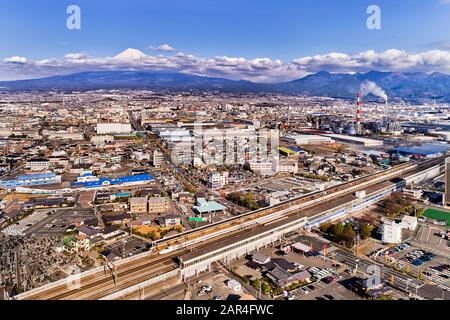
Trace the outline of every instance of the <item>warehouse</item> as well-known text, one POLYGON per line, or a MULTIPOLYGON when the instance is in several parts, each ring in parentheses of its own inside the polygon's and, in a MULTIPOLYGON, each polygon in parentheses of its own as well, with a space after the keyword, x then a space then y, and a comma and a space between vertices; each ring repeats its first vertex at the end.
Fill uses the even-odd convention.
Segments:
POLYGON ((131 133, 132 131, 131 124, 127 123, 98 123, 96 129, 97 134, 112 134, 127 133, 131 133))
POLYGON ((12 180, 8 180, 0 181, 0 187, 7 189, 15 189, 19 187, 25 187, 45 185, 57 184, 61 183, 61 176, 59 176, 54 173, 45 173, 41 174, 18 175, 16 179, 12 180))
POLYGON ((344 135, 336 134, 324 134, 323 136, 333 139, 339 142, 347 143, 366 146, 381 146, 383 145, 383 141, 379 140, 369 139, 360 137, 344 135))
POLYGON ((412 156, 416 158, 431 158, 443 155, 449 150, 449 145, 431 144, 425 144, 421 146, 404 147, 400 146, 392 149, 390 152, 393 153, 398 153, 404 155, 412 156))
POLYGON ((303 145, 319 143, 334 143, 334 141, 332 138, 319 135, 300 134, 297 134, 293 135, 288 135, 282 138, 282 140, 290 144, 303 145))

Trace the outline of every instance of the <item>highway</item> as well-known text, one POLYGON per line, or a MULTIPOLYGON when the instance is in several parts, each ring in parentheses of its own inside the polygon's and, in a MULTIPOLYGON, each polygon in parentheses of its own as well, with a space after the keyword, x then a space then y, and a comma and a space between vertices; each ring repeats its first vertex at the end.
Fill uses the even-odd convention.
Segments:
MULTIPOLYGON (((80 288, 72 288, 66 284, 52 287, 47 290, 36 290, 36 294, 31 293, 24 299, 98 299, 125 288, 152 278, 163 272, 177 268, 172 259, 190 251, 199 250, 222 242, 224 238, 228 239, 243 233, 257 231, 256 225, 251 223, 264 216, 265 224, 270 222, 273 215, 273 221, 283 220, 287 215, 279 216, 278 212, 285 210, 290 217, 316 214, 318 210, 308 210, 315 208, 319 208, 329 201, 353 194, 357 190, 363 187, 372 186, 385 182, 409 172, 413 172, 434 166, 444 158, 430 160, 417 164, 411 163, 398 166, 382 172, 305 196, 282 203, 275 206, 254 211, 240 216, 192 230, 170 237, 154 241, 153 251, 141 257, 120 264, 115 272, 118 280, 115 284, 110 272, 99 272, 81 277, 80 288), (158 254, 160 250, 175 244, 181 245, 179 250, 175 248, 172 252, 162 255, 158 254), (190 243, 184 247, 183 243, 190 243)), ((347 257, 344 252, 343 259, 351 261, 352 257, 347 257)), ((362 261, 361 268, 369 266, 362 261)), ((366 263, 374 264, 371 261, 366 263)), ((390 271, 386 271, 388 276, 390 271)))

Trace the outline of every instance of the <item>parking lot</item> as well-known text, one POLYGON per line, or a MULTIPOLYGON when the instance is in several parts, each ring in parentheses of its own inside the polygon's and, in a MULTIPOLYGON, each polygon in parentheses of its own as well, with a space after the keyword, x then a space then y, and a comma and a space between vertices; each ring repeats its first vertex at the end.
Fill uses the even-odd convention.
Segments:
POLYGON ((420 247, 426 248, 432 251, 437 251, 434 253, 440 253, 443 255, 450 255, 450 241, 442 237, 440 233, 446 232, 447 228, 444 226, 440 226, 425 224, 420 224, 416 236, 411 240, 414 244, 420 247))
POLYGON ((23 219, 9 226, 2 230, 3 233, 8 235, 15 236, 21 236, 25 235, 27 230, 41 221, 48 217, 51 211, 50 209, 43 209, 41 210, 37 210, 23 219))
POLYGON ((210 272, 178 285, 177 286, 163 291, 156 295, 148 298, 152 300, 229 300, 256 300, 253 296, 249 295, 244 288, 234 291, 227 286, 227 284, 230 279, 222 270, 215 270, 214 272, 210 272))
POLYGON ((245 294, 243 289, 236 291, 234 291, 227 286, 227 284, 230 279, 226 275, 222 273, 218 273, 197 282, 192 285, 191 294, 191 300, 237 300, 244 296, 249 296, 245 294), (201 290, 204 289, 211 289, 209 290, 201 290))
POLYGON ((26 230, 27 235, 28 234, 47 235, 64 234, 67 228, 77 222, 87 220, 85 219, 97 218, 95 214, 93 209, 71 208, 66 208, 64 209, 57 209, 53 210, 51 214, 26 230))
POLYGON ((347 289, 344 285, 344 281, 348 279, 349 275, 342 275, 344 277, 330 284, 325 284, 324 282, 320 281, 311 285, 306 287, 307 293, 301 290, 297 290, 298 294, 295 295, 297 296, 296 300, 362 300, 362 298, 353 292, 347 289), (312 287, 313 289, 309 288, 312 287))
MULTIPOLYGON (((318 255, 305 254, 291 250, 288 254, 280 251, 280 243, 278 246, 263 248, 257 252, 269 258, 273 261, 277 263, 280 259, 288 262, 296 266, 300 270, 307 270, 317 281, 310 284, 291 291, 289 299, 302 300, 313 300, 318 299, 331 300, 336 299, 353 300, 362 299, 341 283, 349 276, 343 273, 345 269, 344 265, 335 263, 318 255)), ((265 265, 260 265, 251 260, 250 255, 245 259, 241 259, 232 263, 231 265, 236 273, 242 277, 246 277, 253 280, 262 278, 265 271, 265 265)), ((324 247, 333 248, 326 240, 317 238, 309 235, 294 235, 290 237, 288 242, 293 243, 300 242, 311 247, 315 250, 322 251, 324 247)), ((283 295, 276 299, 283 299, 288 298, 283 295)))

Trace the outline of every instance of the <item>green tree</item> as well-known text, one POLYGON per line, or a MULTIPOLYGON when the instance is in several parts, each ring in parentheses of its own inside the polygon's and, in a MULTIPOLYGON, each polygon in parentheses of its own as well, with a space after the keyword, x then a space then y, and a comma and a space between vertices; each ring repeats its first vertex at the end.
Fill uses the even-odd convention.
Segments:
POLYGON ((322 224, 321 224, 319 228, 321 232, 326 233, 326 234, 330 232, 330 228, 332 227, 332 224, 328 223, 324 223, 322 224))
POLYGON ((353 226, 350 224, 346 224, 345 226, 341 237, 348 247, 351 247, 353 243, 354 239, 356 235, 355 231, 353 230, 353 226))
POLYGON ((263 293, 266 294, 270 293, 271 288, 270 287, 267 283, 263 282, 262 283, 261 288, 263 293))
POLYGON ((366 239, 370 237, 373 227, 372 225, 368 224, 364 223, 366 224, 362 224, 360 227, 359 233, 362 239, 366 239))
POLYGON ((332 225, 329 232, 332 237, 335 241, 340 241, 341 238, 344 230, 344 226, 342 223, 338 223, 332 225))
POLYGON ((261 281, 260 279, 256 279, 252 281, 251 280, 251 285, 255 288, 259 289, 259 288, 261 285, 261 281))

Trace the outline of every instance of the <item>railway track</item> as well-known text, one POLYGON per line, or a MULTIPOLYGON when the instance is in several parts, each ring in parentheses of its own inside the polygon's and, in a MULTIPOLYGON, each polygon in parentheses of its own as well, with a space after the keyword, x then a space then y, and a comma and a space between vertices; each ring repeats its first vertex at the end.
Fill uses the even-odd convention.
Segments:
MULTIPOLYGON (((165 254, 156 256, 150 253, 136 260, 121 263, 116 270, 118 281, 114 281, 111 273, 107 274, 98 272, 81 278, 80 289, 72 289, 63 284, 25 298, 27 299, 98 299, 120 290, 142 282, 156 276, 161 272, 166 272, 176 268, 173 259, 193 249, 200 249, 221 241, 225 238, 246 232, 258 224, 251 224, 256 219, 283 211, 287 213, 282 216, 277 215, 272 221, 276 221, 285 217, 302 214, 305 209, 322 204, 341 195, 352 193, 356 189, 366 185, 373 185, 399 176, 412 170, 429 167, 439 163, 443 160, 439 158, 416 164, 406 164, 334 187, 282 203, 272 207, 250 212, 241 216, 235 217, 203 227, 187 231, 178 235, 159 240, 153 242, 153 253, 175 244, 180 245, 191 243, 191 245, 183 246, 165 254)), ((269 223, 271 219, 265 219, 264 224, 269 223)))
POLYGON ((180 243, 194 240, 212 232, 219 232, 228 228, 266 216, 285 210, 292 210, 303 209, 310 204, 320 203, 357 190, 365 186, 375 184, 381 181, 386 181, 399 176, 410 171, 433 166, 442 162, 445 157, 441 157, 436 159, 428 160, 420 163, 407 163, 367 176, 363 177, 335 186, 326 189, 322 191, 318 191, 293 199, 280 203, 274 206, 253 211, 234 217, 198 228, 186 231, 180 234, 165 238, 152 242, 153 250, 158 251, 180 243))
MULTIPOLYGON (((127 262, 118 266, 116 270, 116 281, 114 281, 112 272, 108 269, 107 273, 99 272, 83 277, 79 284, 80 288, 70 287, 70 283, 60 285, 37 294, 26 298, 28 300, 67 300, 74 299, 78 300, 89 299, 89 300, 98 299, 136 284, 144 282, 161 274, 175 269, 177 266, 174 259, 192 250, 194 248, 186 248, 171 252, 171 253, 163 256, 159 255, 149 256, 132 261, 127 262)), ((238 230, 194 246, 197 249, 203 248, 215 243, 222 241, 223 238, 231 236, 237 236, 247 231, 245 230, 238 230)))

